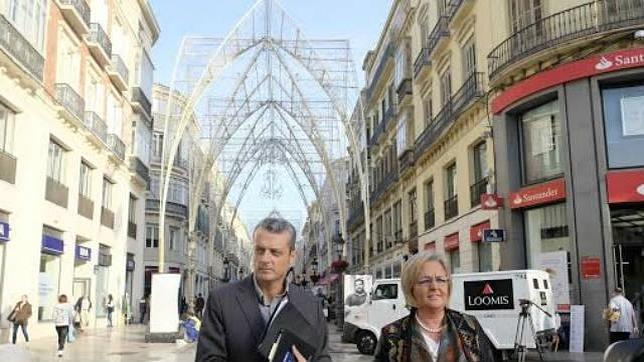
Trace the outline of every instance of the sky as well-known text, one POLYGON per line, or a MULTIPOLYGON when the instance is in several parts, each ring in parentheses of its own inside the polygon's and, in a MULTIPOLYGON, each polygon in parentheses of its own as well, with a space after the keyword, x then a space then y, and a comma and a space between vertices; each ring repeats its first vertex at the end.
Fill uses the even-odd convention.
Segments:
MULTIPOLYGON (((362 84, 364 77, 361 68, 364 57, 367 51, 375 47, 393 0, 280 0, 281 5, 300 27, 308 39, 349 39, 358 76, 358 81, 362 84)), ((254 0, 150 0, 161 29, 161 34, 152 52, 155 69, 155 82, 169 85, 180 42, 184 36, 196 36, 225 37, 238 21, 255 2, 254 0)), ((303 224, 307 211, 293 183, 287 179, 282 179, 284 192, 278 200, 263 200, 258 196, 264 182, 259 175, 251 185, 240 207, 240 213, 248 228, 252 228, 256 222, 276 207, 285 217, 293 221, 299 229, 303 224)))

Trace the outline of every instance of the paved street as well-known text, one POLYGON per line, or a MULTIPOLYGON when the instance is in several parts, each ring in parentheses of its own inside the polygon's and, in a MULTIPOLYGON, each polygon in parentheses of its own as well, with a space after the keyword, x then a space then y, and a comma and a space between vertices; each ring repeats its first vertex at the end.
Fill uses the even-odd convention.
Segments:
MULTIPOLYGON (((124 328, 104 329, 89 331, 75 342, 66 347, 65 354, 61 360, 56 357, 56 341, 52 332, 52 337, 34 340, 27 345, 23 344, 17 345, 20 349, 29 353, 33 362, 56 361, 77 361, 90 362, 99 361, 156 362, 187 361, 194 360, 196 344, 148 344, 144 342, 145 327, 137 325, 124 328)), ((339 334, 336 330, 335 325, 329 325, 330 335, 330 350, 333 361, 344 362, 353 361, 351 362, 371 361, 373 357, 360 354, 354 345, 341 343, 339 334)), ((546 355, 546 361, 583 361, 598 362, 602 361, 601 353, 588 353, 580 354, 559 353, 546 355)), ((16 360, 16 354, 12 351, 10 355, 5 354, 11 346, 7 345, 0 345, 0 361, 11 361, 16 360)), ((527 360, 538 361, 538 357, 532 353, 527 360)))

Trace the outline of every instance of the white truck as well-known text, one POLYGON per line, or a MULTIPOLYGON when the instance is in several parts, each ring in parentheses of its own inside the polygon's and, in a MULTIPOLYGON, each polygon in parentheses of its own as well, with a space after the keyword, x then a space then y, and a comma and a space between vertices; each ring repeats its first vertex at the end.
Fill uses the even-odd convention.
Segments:
MULTIPOLYGON (((522 306, 530 301, 527 311, 531 319, 534 331, 539 338, 548 339, 556 332, 555 317, 555 307, 548 272, 536 270, 515 270, 508 271, 456 274, 452 275, 452 291, 449 308, 475 316, 492 343, 499 350, 512 350, 515 346, 515 337, 522 306)), ((360 306, 345 308, 345 329, 343 335, 344 341, 354 341, 361 353, 370 354, 374 352, 382 327, 409 314, 400 285, 400 279, 381 279, 374 282, 368 302, 360 306)), ((525 325, 522 344, 529 348, 535 348, 535 338, 528 318, 525 325)))

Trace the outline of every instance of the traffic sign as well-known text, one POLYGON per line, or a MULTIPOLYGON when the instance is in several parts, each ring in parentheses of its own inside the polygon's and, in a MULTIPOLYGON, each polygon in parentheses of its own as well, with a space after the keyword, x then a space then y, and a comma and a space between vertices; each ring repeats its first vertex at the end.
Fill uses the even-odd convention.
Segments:
POLYGON ((482 241, 485 242, 501 242, 506 240, 505 236, 505 230, 503 229, 487 229, 483 230, 483 236, 482 241))

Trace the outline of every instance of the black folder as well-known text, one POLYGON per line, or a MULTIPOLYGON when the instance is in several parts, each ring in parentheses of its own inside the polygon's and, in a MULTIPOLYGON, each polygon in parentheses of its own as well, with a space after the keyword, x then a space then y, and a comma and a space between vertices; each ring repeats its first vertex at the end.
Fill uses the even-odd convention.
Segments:
POLYGON ((270 362, 285 362, 296 361, 295 357, 292 353, 292 347, 295 346, 298 350, 307 360, 313 357, 316 351, 316 347, 298 336, 296 331, 301 331, 305 328, 312 328, 305 321, 304 317, 288 302, 277 315, 265 332, 262 341, 258 347, 259 352, 270 362))

